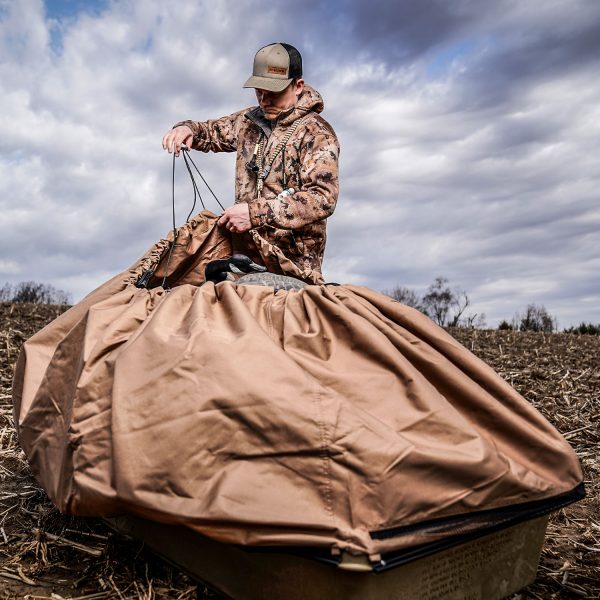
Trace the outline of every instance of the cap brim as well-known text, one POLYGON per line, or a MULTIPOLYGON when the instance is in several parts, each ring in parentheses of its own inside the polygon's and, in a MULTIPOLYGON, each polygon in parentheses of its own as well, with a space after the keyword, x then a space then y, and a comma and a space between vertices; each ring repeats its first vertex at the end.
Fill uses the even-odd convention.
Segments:
POLYGON ((282 92, 292 81, 292 79, 279 79, 255 76, 252 76, 244 83, 243 88, 255 88, 275 92, 282 92))

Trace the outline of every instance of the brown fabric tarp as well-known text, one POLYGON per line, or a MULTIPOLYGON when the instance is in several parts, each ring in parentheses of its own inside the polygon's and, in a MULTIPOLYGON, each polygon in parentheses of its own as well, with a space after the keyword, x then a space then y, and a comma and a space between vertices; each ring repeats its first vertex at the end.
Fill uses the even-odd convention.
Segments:
MULTIPOLYGON (((14 408, 21 444, 39 481, 62 512, 83 515, 112 515, 126 512, 169 523, 184 524, 218 540, 242 544, 331 547, 374 555, 443 538, 445 532, 423 530, 378 540, 372 532, 553 497, 574 489, 583 479, 574 451, 543 417, 492 370, 421 313, 361 286, 309 285, 298 293, 226 282, 202 284, 205 262, 230 254, 230 240, 217 228, 215 216, 205 211, 180 229, 169 267, 171 291, 160 288, 170 241, 160 240, 131 269, 110 280, 25 343, 17 365, 14 384, 14 408), (149 289, 137 289, 135 283, 148 267, 158 268, 149 289)), ((295 273, 285 264, 282 269, 317 283, 319 274, 295 273)))

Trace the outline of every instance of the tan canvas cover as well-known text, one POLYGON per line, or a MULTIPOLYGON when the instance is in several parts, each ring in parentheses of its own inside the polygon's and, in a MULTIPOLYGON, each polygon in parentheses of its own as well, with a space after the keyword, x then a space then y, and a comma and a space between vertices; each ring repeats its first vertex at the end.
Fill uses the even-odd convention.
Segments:
POLYGON ((311 284, 299 292, 275 291, 268 287, 202 283, 205 261, 229 255, 230 245, 211 213, 202 213, 178 231, 177 244, 169 265, 171 291, 160 288, 169 242, 163 239, 129 270, 109 281, 25 343, 17 365, 14 384, 14 408, 21 444, 39 481, 62 512, 84 515, 108 515, 128 512, 165 522, 182 523, 221 541, 255 545, 311 546, 347 549, 372 555, 434 541, 448 535, 439 518, 466 516, 460 531, 481 527, 483 511, 552 498, 575 489, 583 477, 574 451, 544 418, 492 370, 421 313, 364 287, 311 284), (149 290, 134 285, 145 270, 159 266, 149 290))

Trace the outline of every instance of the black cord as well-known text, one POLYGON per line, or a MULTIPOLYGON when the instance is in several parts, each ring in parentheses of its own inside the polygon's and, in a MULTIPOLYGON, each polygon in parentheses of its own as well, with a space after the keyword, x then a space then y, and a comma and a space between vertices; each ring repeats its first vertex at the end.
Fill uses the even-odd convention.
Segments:
POLYGON ((192 207, 186 218, 187 223, 194 212, 196 206, 197 198, 199 198, 203 209, 206 210, 206 208, 190 167, 189 165, 188 158, 186 151, 183 151, 183 156, 186 168, 190 177, 194 192, 194 198, 193 202, 192 207))
MULTIPOLYGON (((224 206, 219 200, 214 192, 201 173, 191 157, 188 152, 184 150, 184 156, 188 155, 187 156, 204 183, 222 210, 225 210, 224 206)), ((193 175, 192 178, 193 180, 193 175)))
POLYGON ((168 271, 170 263, 176 240, 178 236, 176 227, 175 204, 175 161, 176 157, 174 151, 173 155, 172 170, 172 214, 173 236, 173 240, 171 245, 169 249, 165 270, 165 274, 162 281, 161 285, 164 289, 168 289, 165 286, 168 274, 168 271))
MULTIPOLYGON (((181 151, 183 154, 184 161, 193 186, 194 198, 192 207, 186 219, 187 223, 195 210, 197 199, 199 198, 204 211, 206 208, 201 195, 193 173, 189 165, 188 158, 200 177, 222 210, 225 210, 223 205, 219 200, 212 189, 207 182, 192 159, 187 149, 182 148, 181 151)), ((168 275, 168 271, 173 251, 178 235, 176 224, 175 205, 175 164, 176 156, 173 151, 172 174, 172 214, 173 236, 173 241, 169 249, 165 270, 165 274, 160 287, 167 289, 165 285, 168 275)))

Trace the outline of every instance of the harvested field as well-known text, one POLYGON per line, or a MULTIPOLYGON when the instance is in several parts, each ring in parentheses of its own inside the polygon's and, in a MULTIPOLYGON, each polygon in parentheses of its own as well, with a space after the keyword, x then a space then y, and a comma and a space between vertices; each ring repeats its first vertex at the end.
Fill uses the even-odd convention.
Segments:
MULTIPOLYGON (((61 307, 33 305, 0 304, 0 600, 17 598, 46 599, 75 598, 93 600, 105 598, 134 599, 169 598, 218 598, 182 574, 145 552, 139 543, 115 536, 98 520, 64 517, 54 508, 34 481, 17 441, 12 420, 11 397, 12 368, 22 342, 63 311, 61 307)), ((552 334, 457 329, 452 332, 458 340, 497 370, 559 429, 575 448, 583 464, 588 495, 586 499, 559 512, 552 516, 536 582, 514 597, 521 599, 600 598, 600 462, 598 458, 600 403, 600 336, 552 334)))

